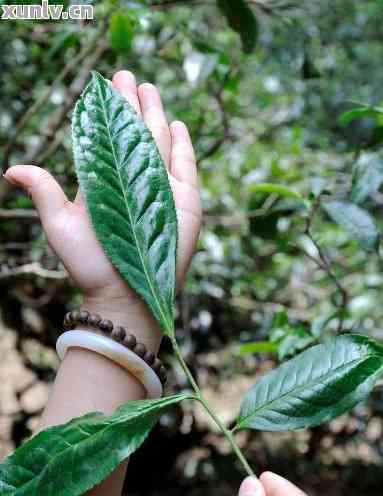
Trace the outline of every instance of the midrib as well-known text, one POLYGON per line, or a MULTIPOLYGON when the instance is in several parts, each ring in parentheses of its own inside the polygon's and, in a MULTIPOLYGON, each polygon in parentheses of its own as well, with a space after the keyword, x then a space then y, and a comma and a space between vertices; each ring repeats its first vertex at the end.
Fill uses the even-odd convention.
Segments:
POLYGON ((129 218, 135 242, 143 270, 149 285, 150 290, 155 301, 167 330, 170 332, 172 328, 164 312, 161 304, 154 290, 153 284, 146 267, 144 261, 140 248, 140 246, 134 227, 131 211, 130 211, 125 189, 124 189, 121 175, 118 166, 117 167, 118 162, 109 126, 105 103, 105 102, 100 91, 99 92, 100 99, 102 103, 102 108, 104 116, 109 139, 111 145, 112 153, 116 166, 117 173, 119 180, 121 189, 123 193, 124 201, 125 205, 129 218))

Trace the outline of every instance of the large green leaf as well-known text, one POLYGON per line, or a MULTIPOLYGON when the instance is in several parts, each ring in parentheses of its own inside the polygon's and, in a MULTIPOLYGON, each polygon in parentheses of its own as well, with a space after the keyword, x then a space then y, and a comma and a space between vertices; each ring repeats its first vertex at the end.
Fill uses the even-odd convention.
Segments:
POLYGON ((354 203, 364 203, 369 197, 377 192, 383 182, 383 152, 377 153, 363 153, 355 164, 353 171, 353 185, 351 194, 351 198, 354 203))
POLYGON ((352 203, 344 201, 328 201, 327 203, 323 203, 322 206, 327 213, 336 223, 347 231, 351 235, 353 239, 357 240, 361 246, 367 250, 377 250, 379 245, 379 233, 373 219, 367 211, 352 203))
POLYGON ((277 431, 293 430, 317 425, 330 420, 348 411, 368 395, 377 379, 383 372, 383 346, 362 335, 344 335, 335 338, 325 344, 318 345, 308 349, 263 377, 244 397, 237 422, 236 429, 250 428, 277 431))
POLYGON ((167 334, 171 335, 174 330, 173 318, 175 289, 175 267, 177 236, 177 220, 174 202, 166 170, 150 132, 132 108, 117 91, 113 89, 101 75, 95 72, 75 108, 72 128, 75 164, 80 185, 96 234, 106 253, 124 278, 146 301, 167 334))
POLYGON ((218 6, 225 16, 231 28, 235 31, 240 34, 244 53, 251 53, 255 48, 258 37, 258 22, 251 8, 247 4, 246 0, 217 0, 218 6))
POLYGON ((26 442, 0 464, 0 495, 5 496, 74 496, 82 494, 103 480, 124 460, 137 450, 146 438, 164 409, 187 398, 187 395, 178 395, 155 400, 133 401, 121 407, 110 417, 97 411, 75 419, 66 424, 49 428, 41 432, 26 442))

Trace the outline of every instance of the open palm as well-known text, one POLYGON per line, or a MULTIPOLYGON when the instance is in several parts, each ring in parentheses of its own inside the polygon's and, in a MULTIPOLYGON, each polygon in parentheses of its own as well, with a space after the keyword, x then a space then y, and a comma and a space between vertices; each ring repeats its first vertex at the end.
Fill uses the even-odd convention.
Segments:
MULTIPOLYGON (((5 176, 7 180, 28 190, 37 208, 50 244, 65 266, 73 280, 83 291, 85 295, 104 295, 110 298, 122 299, 136 297, 108 260, 96 238, 80 191, 73 202, 69 201, 62 189, 49 172, 39 167, 27 165, 19 165, 9 168, 5 176)), ((152 133, 168 171, 177 211, 179 237, 177 257, 177 286, 181 287, 193 254, 201 225, 201 209, 194 152, 188 132, 184 124, 178 121, 168 125, 158 91, 155 86, 145 83, 137 87, 134 75, 127 71, 119 71, 113 78, 112 84, 118 90, 143 118, 152 133)))

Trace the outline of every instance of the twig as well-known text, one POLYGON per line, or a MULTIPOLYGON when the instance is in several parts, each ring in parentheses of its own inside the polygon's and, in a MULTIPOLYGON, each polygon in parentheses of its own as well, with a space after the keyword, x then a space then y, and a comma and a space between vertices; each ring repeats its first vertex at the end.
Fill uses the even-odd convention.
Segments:
POLYGON ((9 220, 18 219, 38 219, 39 217, 37 211, 32 209, 0 209, 0 219, 5 219, 9 220))
POLYGON ((246 220, 253 218, 265 216, 270 210, 279 198, 277 194, 269 194, 263 204, 260 208, 248 211, 249 212, 239 212, 233 215, 205 215, 203 220, 206 225, 221 225, 229 227, 243 226, 246 220))
POLYGON ((68 277, 66 272, 58 270, 50 270, 43 268, 38 262, 33 262, 33 263, 22 265, 14 268, 10 268, 6 266, 2 267, 0 274, 0 280, 19 276, 24 275, 32 275, 49 279, 65 279, 68 277))
POLYGON ((14 133, 4 149, 3 170, 8 169, 10 155, 13 147, 19 135, 29 121, 45 104, 47 102, 54 91, 71 71, 79 66, 86 56, 93 51, 99 41, 103 36, 105 32, 105 24, 94 38, 90 42, 90 43, 84 46, 76 56, 69 61, 42 96, 27 110, 16 125, 14 133))
POLYGON ((311 232, 312 224, 316 213, 320 205, 320 195, 317 199, 307 220, 305 229, 305 233, 315 247, 319 256, 319 260, 312 256, 301 247, 297 247, 302 253, 316 263, 328 276, 334 283, 341 296, 341 302, 339 308, 339 318, 337 331, 341 332, 343 327, 344 313, 348 303, 348 293, 333 271, 330 263, 327 259, 321 247, 311 232))
MULTIPOLYGON (((105 39, 102 39, 99 43, 96 49, 83 66, 79 75, 72 83, 69 89, 65 102, 54 114, 46 127, 47 130, 37 146, 31 152, 25 159, 26 162, 33 162, 42 155, 45 160, 54 152, 59 144, 54 140, 52 144, 48 146, 49 141, 56 136, 59 130, 64 124, 68 113, 73 106, 75 101, 81 93, 89 76, 90 72, 101 57, 107 47, 107 43, 105 39)), ((57 137, 57 141, 61 138, 57 137)))
POLYGON ((227 81, 230 75, 230 72, 227 72, 218 91, 214 95, 221 114, 221 124, 223 128, 222 134, 216 139, 211 144, 204 152, 197 157, 197 161, 199 163, 215 154, 222 145, 227 141, 230 136, 230 123, 226 113, 225 105, 223 97, 224 88, 227 81))
POLYGON ((209 2, 205 0, 164 0, 160 3, 151 3, 150 8, 157 10, 157 9, 166 8, 164 9, 171 8, 181 6, 188 6, 209 5, 214 5, 215 1, 213 0, 209 2))

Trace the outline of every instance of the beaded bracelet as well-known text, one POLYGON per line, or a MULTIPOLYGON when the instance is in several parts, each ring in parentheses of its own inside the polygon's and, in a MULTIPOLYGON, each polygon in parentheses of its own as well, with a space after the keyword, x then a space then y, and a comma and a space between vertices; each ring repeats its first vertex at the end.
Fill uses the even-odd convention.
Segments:
POLYGON ((132 351, 147 363, 159 377, 160 380, 163 385, 167 382, 167 372, 160 359, 154 355, 151 351, 147 350, 146 346, 142 343, 138 342, 136 338, 133 334, 128 334, 125 328, 121 326, 114 326, 113 322, 107 319, 102 319, 101 315, 91 313, 85 310, 76 310, 67 313, 64 318, 63 325, 65 330, 71 330, 80 324, 88 326, 109 335, 113 340, 120 343, 132 351))

